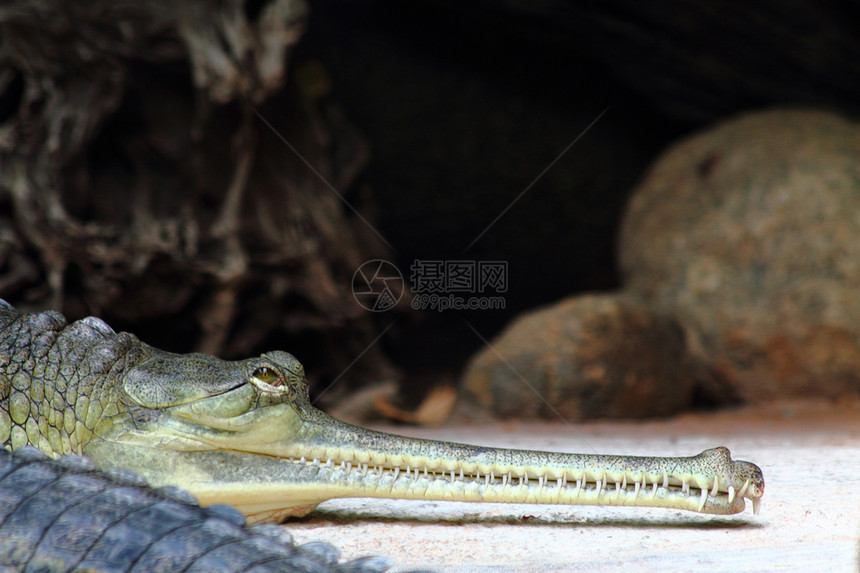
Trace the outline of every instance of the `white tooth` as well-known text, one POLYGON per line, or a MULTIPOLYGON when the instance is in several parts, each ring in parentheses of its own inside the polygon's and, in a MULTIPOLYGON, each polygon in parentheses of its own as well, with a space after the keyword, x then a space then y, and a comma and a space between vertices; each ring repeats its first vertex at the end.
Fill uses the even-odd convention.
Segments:
POLYGON ((428 469, 426 465, 425 465, 423 469, 423 473, 425 478, 429 477, 428 476, 428 469))
POLYGON ((312 465, 318 465, 320 462, 319 458, 315 458, 312 463, 312 465))
POLYGON ((690 492, 689 486, 688 482, 684 479, 683 481, 682 479, 682 486, 681 490, 682 494, 689 494, 690 492))
POLYGON ((744 484, 740 489, 738 492, 738 497, 743 497, 750 483, 750 479, 748 477, 744 484))
POLYGON ((400 467, 398 466, 397 465, 394 469, 393 474, 393 479, 396 480, 398 476, 400 471, 400 467))
POLYGON ((621 483, 616 481, 615 483, 616 489, 616 493, 619 497, 620 496, 621 489, 621 483))
POLYGON ((653 486, 651 496, 652 499, 656 498, 656 497, 658 490, 658 483, 655 481, 653 484, 653 486))
POLYGON ((714 480, 713 487, 711 491, 711 496, 714 497, 716 496, 719 490, 718 487, 719 479, 718 481, 718 476, 714 475, 714 480))
POLYGON ((701 496, 700 503, 698 509, 700 513, 703 509, 705 505, 707 499, 708 493, 707 489, 703 488, 701 490, 701 496))
POLYGON ((621 487, 622 489, 626 489, 627 485, 627 478, 626 474, 624 474, 621 487))
POLYGON ((306 459, 303 455, 300 459, 300 463, 302 463, 302 464, 306 463, 306 459))
POLYGON ((503 474, 502 481, 502 483, 503 487, 507 486, 508 479, 508 475, 510 474, 503 474))
POLYGON ((476 470, 475 479, 476 481, 480 481, 481 476, 480 474, 480 470, 476 470))
POLYGON ((730 485, 729 487, 728 485, 728 502, 731 503, 734 499, 736 494, 735 491, 734 487, 730 485))
POLYGON ((454 484, 455 482, 455 471, 453 470, 451 470, 451 484, 454 484))
POLYGON ((491 477, 490 474, 485 474, 485 485, 489 485, 491 477))
POLYGON ((557 480, 557 491, 561 492, 559 491, 562 489, 563 485, 563 481, 561 477, 560 476, 557 480))
POLYGON ((459 473, 459 477, 462 481, 464 478, 464 473, 462 468, 461 467, 459 473))
POLYGON ((596 486, 596 497, 599 497, 603 483, 603 480, 601 479, 597 481, 596 486))
POLYGON ((752 501, 754 514, 759 514, 761 506, 761 498, 753 498, 752 501))
POLYGON ((538 479, 539 484, 539 488, 542 489, 544 485, 544 476, 539 476, 538 479))
POLYGON ((638 498, 639 493, 640 491, 641 485, 638 481, 635 483, 634 490, 634 500, 638 498))
POLYGON ((582 487, 582 482, 584 481, 584 477, 576 480, 576 489, 574 495, 574 497, 578 497, 581 491, 582 487))
POLYGON ((662 487, 664 488, 668 488, 668 475, 666 471, 664 469, 663 474, 663 480, 662 487))

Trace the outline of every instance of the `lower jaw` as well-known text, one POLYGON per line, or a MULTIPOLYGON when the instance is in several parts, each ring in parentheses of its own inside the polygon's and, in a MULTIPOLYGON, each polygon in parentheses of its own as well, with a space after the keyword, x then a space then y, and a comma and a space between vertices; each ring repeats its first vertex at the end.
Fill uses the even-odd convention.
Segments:
MULTIPOLYGON (((278 491, 277 486, 228 502, 249 516, 249 521, 280 520, 285 517, 306 515, 320 502, 333 498, 378 498, 473 502, 572 505, 624 506, 666 508, 721 515, 737 514, 744 511, 746 505, 743 497, 737 496, 730 502, 725 492, 712 493, 695 488, 685 491, 679 486, 664 486, 658 483, 637 484, 550 481, 534 479, 476 477, 434 473, 424 473, 414 470, 408 472, 376 467, 347 468, 333 465, 291 462, 281 462, 293 466, 295 483, 278 491)), ((200 500, 205 504, 207 496, 203 495, 200 500)))

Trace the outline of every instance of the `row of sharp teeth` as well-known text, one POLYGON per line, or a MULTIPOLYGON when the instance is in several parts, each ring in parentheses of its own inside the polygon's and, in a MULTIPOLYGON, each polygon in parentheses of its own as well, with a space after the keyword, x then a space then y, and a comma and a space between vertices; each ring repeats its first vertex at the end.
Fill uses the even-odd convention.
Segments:
MULTIPOLYGON (((449 475, 453 485, 459 476, 460 481, 471 479, 480 483, 483 479, 484 485, 500 483, 501 487, 520 485, 528 485, 529 481, 536 479, 541 489, 555 480, 558 491, 568 485, 568 477, 549 478, 540 475, 530 479, 527 474, 515 476, 510 472, 504 473, 497 477, 493 471, 482 476, 478 471, 474 474, 464 472, 462 468, 457 472, 453 470, 441 472, 429 469, 425 466, 423 470, 423 478, 447 479, 449 475)), ((376 472, 381 478, 386 472, 396 479, 403 473, 407 477, 419 478, 422 474, 419 468, 376 465, 365 463, 359 463, 354 466, 364 477, 370 472, 376 472)), ((353 462, 342 461, 338 464, 331 459, 322 464, 319 458, 309 460, 304 457, 299 458, 289 457, 290 462, 333 469, 339 465, 339 469, 350 473, 353 469, 353 462)), ((595 487, 598 497, 602 491, 607 491, 607 478, 605 472, 600 481, 588 482, 584 477, 575 480, 576 488, 574 496, 578 495, 585 487, 595 487)), ((710 492, 707 487, 701 487, 699 511, 703 508, 709 494, 715 498, 720 492, 719 479, 715 474, 710 492)), ((749 478, 737 491, 731 484, 727 488, 728 504, 732 503, 736 497, 743 497, 751 483, 749 478)), ((656 496, 659 487, 669 489, 669 475, 664 470, 661 483, 656 480, 651 482, 651 497, 656 496)), ((641 479, 633 482, 634 499, 649 486, 647 476, 643 474, 641 479)), ((622 481, 614 481, 615 491, 619 494, 628 487, 627 475, 623 475, 622 481)), ((687 480, 681 480, 680 493, 692 496, 691 487, 687 480)))

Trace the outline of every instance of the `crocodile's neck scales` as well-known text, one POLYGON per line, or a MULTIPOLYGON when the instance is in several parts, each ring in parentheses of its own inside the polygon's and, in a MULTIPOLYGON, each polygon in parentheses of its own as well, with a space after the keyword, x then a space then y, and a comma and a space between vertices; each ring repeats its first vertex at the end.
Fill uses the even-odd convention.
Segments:
POLYGON ((153 350, 129 333, 116 333, 103 321, 90 317, 70 324, 56 311, 21 315, 5 304, 0 306, 0 423, 0 441, 16 449, 29 444, 51 455, 78 453, 108 420, 121 413, 120 393, 115 386, 119 374, 131 365, 150 355, 153 350))

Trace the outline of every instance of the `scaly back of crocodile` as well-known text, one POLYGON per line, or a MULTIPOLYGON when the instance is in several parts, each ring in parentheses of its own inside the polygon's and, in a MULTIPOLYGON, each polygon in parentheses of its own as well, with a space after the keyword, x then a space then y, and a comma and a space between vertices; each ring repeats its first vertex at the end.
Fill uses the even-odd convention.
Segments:
POLYGON ((0 421, 0 441, 14 449, 30 444, 50 455, 81 453, 83 446, 107 428, 126 407, 116 381, 128 368, 153 354, 153 349, 128 333, 115 333, 104 321, 91 317, 69 324, 61 314, 54 311, 21 315, 0 299, 0 421))
POLYGON ((91 573, 145 572, 228 573, 250 572, 267 573, 298 571, 309 573, 381 573, 390 567, 392 560, 384 557, 365 557, 338 563, 339 551, 323 541, 296 545, 285 527, 269 524, 248 527, 240 512, 225 506, 199 507, 191 494, 173 487, 152 489, 138 476, 126 471, 98 472, 87 458, 72 456, 52 460, 30 447, 11 453, 0 450, 0 571, 43 571, 47 572, 84 571, 91 573))

